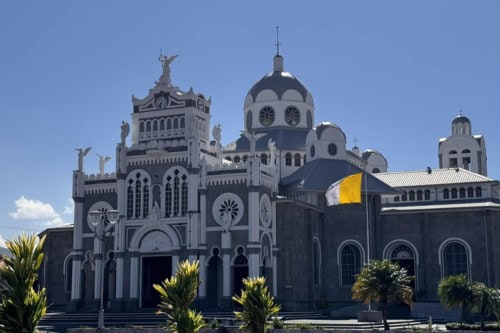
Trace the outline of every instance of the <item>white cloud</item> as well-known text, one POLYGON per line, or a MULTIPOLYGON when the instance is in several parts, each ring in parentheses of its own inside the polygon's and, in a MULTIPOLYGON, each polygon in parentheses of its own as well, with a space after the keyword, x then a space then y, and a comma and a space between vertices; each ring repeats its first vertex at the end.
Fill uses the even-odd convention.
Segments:
POLYGON ((6 248, 6 243, 4 239, 3 239, 1 235, 0 236, 0 247, 6 248))
POLYGON ((68 198, 66 201, 66 206, 65 204, 63 214, 66 215, 73 215, 74 211, 74 202, 72 198, 68 198))
MULTIPOLYGON (((41 201, 33 199, 28 199, 22 196, 15 201, 16 211, 8 214, 14 219, 19 220, 36 220, 44 225, 44 226, 51 227, 63 224, 65 223, 60 214, 55 211, 53 207, 49 203, 45 203, 41 201)), ((65 207, 65 212, 68 207, 65 207)))

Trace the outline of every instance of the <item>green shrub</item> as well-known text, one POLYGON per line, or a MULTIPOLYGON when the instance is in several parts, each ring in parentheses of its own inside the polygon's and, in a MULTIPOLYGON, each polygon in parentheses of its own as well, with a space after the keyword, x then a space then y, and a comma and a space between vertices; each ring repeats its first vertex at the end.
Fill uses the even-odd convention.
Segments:
POLYGON ((243 306, 243 312, 235 311, 234 313, 237 319, 242 321, 245 323, 239 328, 244 329, 249 329, 251 333, 265 333, 267 329, 267 322, 271 317, 279 312, 280 306, 274 303, 274 299, 271 295, 269 291, 264 277, 251 278, 243 279, 244 288, 241 292, 240 296, 235 295, 231 298, 239 304, 243 306))
POLYGON ((158 291, 162 302, 158 305, 160 309, 156 314, 166 314, 170 320, 168 324, 169 329, 175 333, 197 333, 200 329, 204 327, 204 322, 201 314, 193 310, 189 309, 189 307, 196 297, 197 289, 199 285, 199 261, 191 263, 187 260, 178 265, 177 271, 176 275, 163 281, 160 285, 156 284, 153 285, 154 289, 158 291))
POLYGON ((36 331, 36 327, 41 319, 46 313, 46 299, 45 288, 35 292, 34 285, 38 277, 37 272, 41 265, 44 257, 42 249, 45 237, 39 239, 36 235, 30 236, 21 236, 11 241, 7 241, 7 247, 13 256, 4 258, 4 265, 0 267, 0 280, 2 284, 3 294, 0 303, 0 331, 5 332, 25 332, 30 333, 36 331))

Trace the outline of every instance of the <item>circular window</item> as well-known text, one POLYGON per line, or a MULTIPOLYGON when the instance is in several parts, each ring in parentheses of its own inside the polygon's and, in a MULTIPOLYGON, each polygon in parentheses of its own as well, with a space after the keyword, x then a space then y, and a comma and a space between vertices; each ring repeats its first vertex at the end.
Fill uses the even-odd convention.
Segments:
POLYGON ((285 111, 285 119, 287 124, 291 126, 295 126, 299 124, 300 120, 300 111, 294 106, 289 106, 285 111))
POLYGON ((270 199, 268 195, 264 193, 261 197, 260 202, 260 218, 261 222, 264 227, 269 227, 272 220, 272 208, 270 199))
POLYGON ((328 152, 331 156, 335 156, 337 152, 337 146, 333 143, 332 143, 328 145, 328 152))
POLYGON ((275 117, 275 113, 273 108, 269 106, 266 106, 262 108, 259 113, 259 119, 260 123, 264 126, 270 126, 274 121, 275 117))
POLYGON ((315 155, 315 147, 313 144, 310 148, 310 153, 311 157, 314 157, 315 155))
POLYGON ((239 196, 232 193, 224 193, 217 197, 213 204, 212 211, 213 216, 214 220, 226 230, 227 230, 233 225, 237 224, 241 219, 244 212, 244 208, 243 203, 239 196))

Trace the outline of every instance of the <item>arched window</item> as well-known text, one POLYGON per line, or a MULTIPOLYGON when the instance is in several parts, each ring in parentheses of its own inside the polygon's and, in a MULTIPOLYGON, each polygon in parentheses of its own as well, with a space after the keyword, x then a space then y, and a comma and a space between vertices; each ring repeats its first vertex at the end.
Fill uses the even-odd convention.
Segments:
POLYGON ((467 248, 460 242, 456 241, 452 241, 445 245, 442 251, 443 275, 446 276, 464 274, 468 275, 468 267, 469 265, 467 248))
POLYGON ((394 196, 394 202, 399 202, 400 201, 400 197, 398 196, 394 196))
POLYGON ((139 132, 141 133, 144 132, 144 122, 140 122, 139 128, 139 132))
POLYGON ((414 201, 415 199, 415 193, 412 189, 409 193, 409 201, 414 201))
POLYGON ((227 156, 226 155, 225 160, 229 161, 233 161, 232 160, 231 156, 227 156))
POLYGON ((248 155, 243 155, 242 159, 244 163, 246 163, 248 159, 248 155))
POLYGON ((168 131, 169 128, 170 130, 172 126, 171 122, 171 120, 169 117, 166 122, 166 127, 168 131))
POLYGON ((260 156, 261 162, 262 164, 267 165, 267 155, 266 153, 262 153, 260 156))
POLYGON ((297 168, 297 166, 300 167, 301 165, 301 155, 298 153, 294 155, 294 164, 297 168))
POLYGON ((129 175, 126 180, 127 188, 127 218, 146 218, 149 213, 150 194, 149 184, 151 183, 150 178, 144 171, 137 171, 130 174, 129 175))
POLYGON ((235 156, 234 157, 234 163, 239 163, 240 161, 240 157, 241 156, 237 155, 235 156))
POLYGON ((472 187, 468 187, 467 191, 467 195, 470 199, 471 198, 474 196, 474 189, 472 187))
POLYGON ((319 285, 320 283, 320 276, 321 256, 320 245, 318 239, 314 238, 313 241, 313 281, 315 285, 319 285))
POLYGON ((424 199, 426 200, 430 200, 430 190, 425 190, 424 193, 424 199))
POLYGON ((305 166, 306 163, 306 154, 304 154, 303 157, 303 162, 305 166))
POLYGON ((460 198, 465 198, 466 194, 466 192, 465 188, 460 188, 459 190, 459 194, 460 198))
POLYGON ((348 243, 341 248, 340 260, 341 280, 341 285, 346 286, 351 286, 355 281, 356 275, 359 274, 361 267, 361 252, 358 246, 352 243, 348 243))
POLYGON ((158 122, 159 121, 155 120, 153 122, 153 131, 158 131, 158 122))
POLYGON ((450 150, 449 153, 451 155, 457 154, 457 151, 455 150, 450 150))
POLYGON ((143 188, 143 217, 148 217, 149 213, 149 197, 150 193, 148 183, 148 179, 144 179, 144 182, 145 184, 143 188))
POLYGON ((482 188, 480 187, 476 187, 476 197, 482 197, 482 188))
POLYGON ((287 153, 285 156, 285 165, 287 166, 291 166, 292 164, 292 157, 291 153, 287 153))
POLYGON ((407 201, 407 193, 408 192, 404 191, 401 196, 401 200, 403 201, 407 201))
POLYGON ((372 173, 376 174, 374 173, 380 173, 380 169, 378 168, 373 168, 372 173))
POLYGON ((186 175, 184 175, 182 176, 181 195, 181 206, 182 206, 181 210, 181 214, 182 216, 186 216, 188 205, 188 192, 187 179, 186 175))
POLYGON ((173 167, 167 171, 164 177, 164 187, 165 191, 164 195, 165 203, 164 207, 165 211, 164 215, 166 218, 170 218, 182 216, 186 216, 188 209, 188 174, 182 167, 173 167))
POLYGON ((451 195, 452 199, 456 199, 457 197, 457 195, 458 193, 456 188, 452 188, 451 193, 451 195))
POLYGON ((165 120, 163 119, 161 119, 159 125, 160 123, 160 131, 163 131, 165 128, 165 120))
POLYGON ((470 150, 468 149, 464 149, 462 152, 462 154, 469 154, 470 152, 470 150))
POLYGON ((449 191, 447 188, 443 190, 443 198, 445 199, 449 199, 449 191))
POLYGON ((185 128, 185 119, 186 118, 182 117, 180 119, 180 128, 185 128))
POLYGON ((418 190, 417 193, 417 200, 422 200, 423 196, 423 194, 421 190, 418 190))
POLYGON ((146 131, 149 132, 151 131, 151 123, 152 122, 148 121, 146 123, 146 131))
POLYGON ((176 129, 179 127, 178 124, 178 118, 174 118, 173 121, 173 128, 176 129))
POLYGON ((252 128, 252 111, 250 110, 248 110, 246 117, 246 124, 245 124, 247 131, 250 131, 252 128))

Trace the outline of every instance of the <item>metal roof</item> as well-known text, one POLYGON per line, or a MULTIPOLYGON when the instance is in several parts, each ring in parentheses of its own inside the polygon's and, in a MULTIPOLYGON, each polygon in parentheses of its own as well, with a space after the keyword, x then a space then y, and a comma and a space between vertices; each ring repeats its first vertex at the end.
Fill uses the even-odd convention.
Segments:
POLYGON ((443 185, 460 184, 475 183, 494 182, 494 180, 485 176, 460 168, 448 168, 444 169, 434 169, 419 171, 393 172, 387 173, 381 173, 374 174, 372 175, 394 188, 403 187, 420 186, 443 185))
MULTIPOLYGON (((341 179, 345 177, 357 173, 364 171, 344 160, 324 159, 319 158, 307 163, 291 175, 284 178, 280 181, 282 186, 292 186, 295 184, 300 184, 300 188, 304 190, 321 191, 326 191, 329 186, 341 179)), ((365 179, 368 180, 366 185, 368 193, 387 194, 394 194, 399 192, 376 178, 372 174, 364 173, 368 177, 363 177, 362 186, 362 191, 365 192, 365 179)))
POLYGON ((500 204, 495 202, 488 201, 486 202, 483 201, 479 202, 457 203, 436 204, 430 205, 418 205, 396 206, 387 206, 382 208, 382 213, 399 212, 419 211, 436 210, 459 210, 479 208, 489 208, 500 209, 500 204))
MULTIPOLYGON (((268 151, 268 140, 271 138, 276 144, 277 149, 305 150, 305 147, 307 134, 309 130, 306 128, 275 128, 271 129, 254 129, 256 134, 262 133, 267 134, 256 141, 256 151, 268 151)), ((224 148, 225 151, 230 152, 242 152, 249 151, 250 147, 249 141, 242 133, 235 142, 228 145, 224 148)))
POLYGON ((275 71, 267 74, 253 85, 248 94, 252 95, 254 100, 261 91, 268 89, 274 91, 278 95, 278 99, 281 99, 283 94, 288 90, 295 90, 300 93, 305 102, 308 91, 306 87, 294 76, 288 72, 280 71, 275 71))

